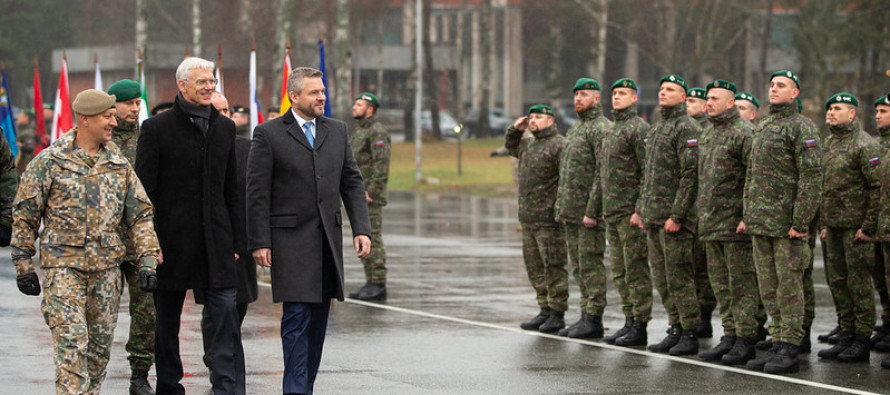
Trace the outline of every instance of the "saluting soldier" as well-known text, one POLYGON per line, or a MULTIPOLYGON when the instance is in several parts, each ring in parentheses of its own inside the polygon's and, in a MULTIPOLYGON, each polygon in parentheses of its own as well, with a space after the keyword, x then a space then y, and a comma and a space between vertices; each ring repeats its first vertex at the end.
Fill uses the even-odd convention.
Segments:
POLYGON ((115 97, 93 88, 79 93, 72 104, 78 125, 38 154, 23 175, 14 205, 13 260, 16 267, 18 288, 27 295, 39 295, 40 285, 31 261, 36 252, 35 244, 42 220, 44 229, 40 234, 40 265, 43 271, 45 284, 42 311, 53 338, 56 370, 55 379, 57 393, 98 394, 104 377, 116 324, 121 290, 121 264, 129 247, 138 261, 141 288, 149 293, 158 285, 155 270, 158 263, 159 248, 153 225, 153 208, 133 168, 111 140, 113 129, 116 125, 115 97), (118 231, 122 223, 128 236, 123 239, 118 231))
POLYGON ((566 243, 563 228, 555 219, 554 207, 557 197, 560 163, 564 154, 565 138, 558 133, 552 108, 541 103, 530 107, 528 116, 519 117, 508 129, 505 135, 505 146, 511 155, 519 159, 519 221, 522 226, 523 246, 523 257, 530 282, 535 291, 540 313, 519 326, 523 329, 554 333, 565 327, 564 314, 567 309, 568 293, 568 274, 566 270, 566 243), (533 136, 523 137, 527 128, 533 136))
POLYGON ((378 97, 372 93, 366 92, 357 96, 352 108, 353 116, 358 121, 358 127, 351 133, 350 144, 358 166, 364 180, 366 200, 368 205, 371 228, 371 242, 374 247, 368 256, 361 259, 364 268, 366 283, 357 292, 350 293, 349 297, 361 300, 385 300, 387 296, 386 287, 387 270, 386 265, 386 254, 382 236, 382 209, 387 203, 387 187, 391 154, 391 138, 381 123, 374 117, 381 106, 378 97))
POLYGON ((572 265, 572 273, 580 290, 580 306, 581 316, 578 322, 560 331, 560 335, 576 338, 601 338, 604 333, 602 317, 606 304, 606 270, 603 262, 605 250, 605 225, 602 218, 602 203, 599 191, 598 152, 602 135, 612 122, 604 117, 600 100, 600 86, 597 80, 581 77, 573 87, 574 109, 580 120, 567 131, 563 158, 560 166, 558 192, 555 208, 556 220, 563 224, 569 257, 572 265))
POLYGON ((748 92, 742 92, 735 94, 735 104, 741 118, 746 120, 753 125, 757 116, 757 112, 760 106, 759 100, 755 96, 748 92))

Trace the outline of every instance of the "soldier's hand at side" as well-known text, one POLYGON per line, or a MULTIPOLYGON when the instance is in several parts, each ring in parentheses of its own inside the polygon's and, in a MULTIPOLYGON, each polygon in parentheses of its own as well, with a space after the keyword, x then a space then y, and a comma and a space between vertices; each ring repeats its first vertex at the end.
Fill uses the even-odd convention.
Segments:
POLYGON ((522 130, 524 131, 528 126, 528 116, 524 116, 519 118, 514 122, 513 127, 517 129, 522 130))
POLYGON ((148 269, 141 269, 139 272, 140 282, 140 286, 143 291, 148 292, 152 292, 157 289, 158 279, 157 274, 154 270, 148 269))
POLYGON ((0 247, 8 247, 10 244, 12 233, 11 228, 0 224, 0 247))
POLYGON ((863 229, 858 229, 854 237, 854 240, 864 242, 869 242, 873 241, 872 237, 869 236, 865 234, 862 230, 863 229))
POLYGON ((23 294, 31 296, 36 296, 40 294, 40 286, 38 277, 36 273, 32 272, 27 274, 17 276, 16 280, 18 288, 23 294))
POLYGON ((371 203, 375 201, 369 196, 369 195, 367 191, 366 192, 366 199, 367 203, 371 203))
POLYGON ((256 263, 262 267, 266 267, 267 268, 271 266, 271 248, 260 248, 255 250, 254 250, 252 254, 256 263))
POLYGON ((809 235, 807 233, 803 233, 797 232, 792 226, 789 230, 788 234, 790 238, 794 239, 801 238, 807 238, 809 235))
POLYGON ((159 251, 158 256, 158 263, 159 265, 163 263, 163 252, 161 251, 159 251))
POLYGON ((630 225, 642 229, 644 229, 643 223, 641 217, 637 212, 633 213, 630 219, 630 225))
POLYGON ((354 237, 354 246, 357 257, 361 259, 366 257, 370 254, 371 250, 371 243, 370 238, 366 235, 358 235, 354 237))
POLYGON ((824 241, 826 237, 827 231, 824 227, 820 232, 820 239, 824 241))
POLYGON ((681 226, 680 224, 675 222, 670 218, 668 218, 668 219, 665 223, 664 228, 666 232, 670 233, 674 233, 679 232, 681 226))
POLYGON ((738 234, 742 234, 746 233, 746 223, 745 225, 744 221, 740 221, 738 225, 737 226, 736 233, 738 234))
POLYGON ((598 223, 596 219, 588 217, 589 216, 584 216, 582 222, 583 220, 583 225, 587 228, 592 228, 596 227, 598 223))

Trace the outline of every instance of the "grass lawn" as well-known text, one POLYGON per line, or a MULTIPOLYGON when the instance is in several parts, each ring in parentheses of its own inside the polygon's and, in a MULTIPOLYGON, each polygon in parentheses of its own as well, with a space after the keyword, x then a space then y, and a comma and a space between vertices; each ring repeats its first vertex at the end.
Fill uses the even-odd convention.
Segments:
POLYGON ((392 144, 392 158, 388 185, 390 190, 407 190, 459 194, 469 194, 492 197, 515 197, 515 187, 513 183, 511 163, 511 157, 489 157, 492 151, 503 146, 503 139, 498 138, 462 140, 462 175, 457 175, 457 144, 454 140, 438 142, 422 142, 421 175, 423 179, 437 179, 438 183, 415 183, 415 146, 413 142, 396 143, 392 144))

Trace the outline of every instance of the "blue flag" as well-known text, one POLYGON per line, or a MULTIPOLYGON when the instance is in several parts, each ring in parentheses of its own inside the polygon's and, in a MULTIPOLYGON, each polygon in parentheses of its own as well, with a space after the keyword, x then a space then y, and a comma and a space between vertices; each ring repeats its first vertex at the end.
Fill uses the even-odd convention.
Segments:
POLYGON ((13 156, 17 156, 18 151, 18 147, 16 144, 16 137, 15 122, 13 118, 12 108, 10 104, 7 80, 5 70, 1 70, 0 73, 0 127, 2 127, 4 136, 6 139, 11 149, 13 156))
POLYGON ((325 62, 325 58, 324 45, 323 40, 318 40, 318 44, 320 53, 320 63, 319 70, 321 70, 323 74, 322 77, 322 81, 325 87, 326 95, 328 99, 325 101, 324 112, 324 116, 329 117, 331 116, 331 102, 330 98, 332 93, 328 89, 328 84, 326 75, 325 62))

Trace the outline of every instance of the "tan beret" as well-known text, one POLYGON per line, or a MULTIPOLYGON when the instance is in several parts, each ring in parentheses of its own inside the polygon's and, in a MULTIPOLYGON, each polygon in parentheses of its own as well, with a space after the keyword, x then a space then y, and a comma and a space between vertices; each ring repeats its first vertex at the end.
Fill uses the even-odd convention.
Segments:
POLYGON ((88 116, 97 115, 115 106, 116 99, 115 95, 110 95, 97 89, 88 89, 78 93, 72 104, 72 108, 75 113, 88 116))

